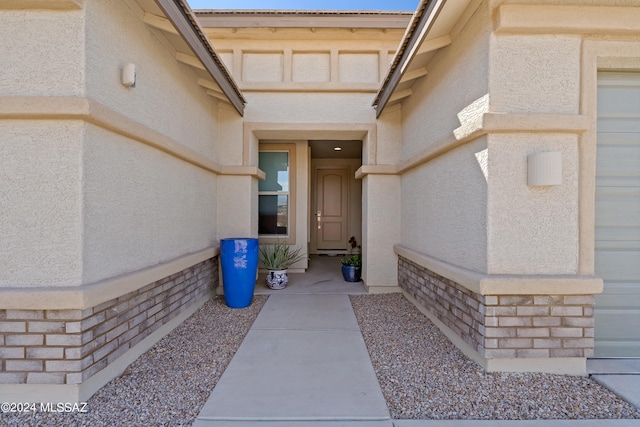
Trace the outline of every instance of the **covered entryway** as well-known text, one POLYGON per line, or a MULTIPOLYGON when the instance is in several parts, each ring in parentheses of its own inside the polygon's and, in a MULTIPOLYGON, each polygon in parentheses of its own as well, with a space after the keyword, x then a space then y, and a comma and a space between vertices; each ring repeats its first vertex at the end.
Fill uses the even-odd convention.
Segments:
POLYGON ((313 140, 309 142, 311 150, 311 207, 310 230, 311 253, 320 254, 332 254, 345 253, 348 249, 348 241, 353 236, 358 242, 362 242, 362 196, 361 181, 355 179, 355 172, 362 164, 362 142, 357 140, 342 141, 313 140))
POLYGON ((598 78, 598 126, 595 215, 595 273, 604 279, 604 292, 596 297, 595 318, 595 357, 640 357, 640 73, 600 72, 598 78))

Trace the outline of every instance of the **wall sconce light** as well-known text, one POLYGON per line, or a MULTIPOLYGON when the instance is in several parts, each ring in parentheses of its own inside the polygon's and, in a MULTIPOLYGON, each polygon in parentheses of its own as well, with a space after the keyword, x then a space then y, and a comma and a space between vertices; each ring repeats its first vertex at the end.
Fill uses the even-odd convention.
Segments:
POLYGON ((560 152, 541 152, 528 155, 528 186, 541 186, 562 185, 562 156, 560 152))
POLYGON ((126 63, 122 69, 122 73, 121 77, 122 85, 128 88, 135 87, 136 75, 135 68, 135 64, 131 63, 126 63))

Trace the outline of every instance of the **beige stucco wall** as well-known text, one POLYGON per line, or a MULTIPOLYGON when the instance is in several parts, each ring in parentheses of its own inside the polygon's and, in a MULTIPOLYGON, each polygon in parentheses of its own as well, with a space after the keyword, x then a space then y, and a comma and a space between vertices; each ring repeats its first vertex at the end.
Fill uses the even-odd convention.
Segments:
MULTIPOLYGON (((86 138, 84 171, 85 216, 84 282, 88 283, 122 273, 132 271, 203 249, 216 243, 216 175, 155 149, 90 125, 86 138)), ((175 54, 159 40, 160 36, 147 26, 122 2, 88 2, 86 6, 87 28, 87 93, 89 97, 180 143, 211 160, 216 160, 217 118, 215 111, 217 103, 199 86, 191 69, 175 60, 175 54), (120 85, 120 69, 125 62, 136 63, 136 85, 132 89, 120 85), (111 21, 118 25, 103 25, 111 21)))
POLYGON ((487 158, 487 147, 486 138, 465 145, 429 162, 423 167, 409 171, 402 176, 402 244, 427 255, 473 270, 485 272, 487 263, 487 212, 488 186, 485 174, 487 158))
MULTIPOLYGON (((2 194, 0 230, 2 237, 0 245, 0 286, 70 285, 79 283, 82 275, 82 222, 81 163, 84 129, 81 121, 15 120, 0 120, 0 190, 2 194)), ((82 10, 76 9, 56 13, 49 11, 0 10, 0 53, 2 64, 0 68, 0 96, 82 96, 85 88, 85 73, 81 64, 84 59, 84 19, 82 10)), ((8 101, 0 100, 4 108, 8 101)))
MULTIPOLYGON (((456 265, 483 272, 487 270, 487 147, 487 138, 481 138, 460 146, 402 173, 402 244, 419 252, 456 265)), ((457 142, 453 136, 458 128, 472 127, 488 108, 489 64, 488 60, 490 16, 486 6, 480 6, 459 33, 452 37, 452 44, 436 54, 429 67, 429 74, 412 86, 413 94, 402 106, 402 143, 401 161, 409 161, 431 146, 453 144, 457 142)))
MULTIPOLYGON (((578 208, 579 135, 575 133, 528 133, 526 128, 518 132, 489 135, 488 261, 487 272, 496 274, 577 274, 579 249, 578 208), (527 185, 527 155, 547 151, 562 152, 562 184, 557 186, 533 187, 527 185)), ((561 35, 540 33, 516 34, 497 32, 491 36, 489 85, 490 91, 490 110, 495 113, 522 114, 574 115, 580 113, 581 36, 572 34, 561 35)))
POLYGON ((145 145, 137 143, 94 126, 87 124, 83 166, 84 174, 84 265, 83 282, 90 283, 126 272, 133 271, 203 249, 216 243, 216 175, 145 145))
POLYGON ((244 120, 257 122, 312 123, 371 123, 375 121, 375 112, 370 106, 372 95, 365 93, 306 93, 247 93, 246 96, 248 101, 244 120))
POLYGON ((81 171, 84 128, 82 121, 46 121, 0 120, 0 233, 0 287, 14 286, 61 285, 73 285, 81 283, 83 236, 81 171))
POLYGON ((363 220, 362 224, 363 240, 363 279, 370 293, 397 290, 397 259, 393 251, 393 242, 397 242, 400 236, 401 216, 401 181, 398 175, 372 175, 364 176, 362 185, 363 199, 363 220))
POLYGON ((0 4, 0 40, 4 40, 0 45, 0 55, 2 62, 0 69, 0 96, 82 96, 85 90, 85 70, 79 65, 83 62, 85 54, 84 33, 84 18, 82 10, 69 10, 61 12, 40 11, 3 10, 0 4))
POLYGON ((493 274, 576 274, 578 259, 578 137, 574 134, 498 134, 489 136, 488 152, 489 158, 489 184, 487 210, 488 224, 488 257, 487 272, 493 274), (558 151, 562 154, 563 169, 562 185, 547 187, 527 186, 527 155, 546 151, 558 151))
POLYGON ((258 180, 249 176, 220 176, 218 180, 217 230, 219 239, 228 238, 257 237, 258 228, 257 221, 252 220, 254 209, 257 213, 258 185, 258 180))
MULTIPOLYGON (((563 182, 561 186, 544 189, 517 190, 512 187, 504 194, 522 201, 525 193, 532 190, 538 203, 528 215, 534 220, 522 232, 530 236, 535 232, 536 240, 547 245, 549 254, 533 253, 535 247, 523 247, 522 252, 540 265, 540 271, 563 271, 589 275, 594 275, 594 233, 595 167, 597 132, 597 70, 610 69, 637 71, 640 67, 640 41, 637 36, 640 26, 640 2, 636 0, 575 2, 566 0, 554 0, 540 6, 521 1, 492 1, 496 18, 495 36, 492 40, 491 108, 503 112, 529 113, 531 118, 543 124, 539 129, 547 129, 547 135, 521 135, 518 142, 519 147, 525 140, 531 151, 536 138, 539 146, 534 151, 560 151, 563 157, 563 182), (550 260, 552 253, 563 258, 566 264, 563 268, 550 260), (549 222, 549 210, 557 211, 553 222, 549 222), (532 53, 515 58, 519 49, 532 53), (554 224, 566 223, 561 231, 554 224), (554 237, 559 232, 564 240, 554 237)), ((517 165, 523 153, 516 148, 509 159, 517 165)), ((509 267, 502 263, 491 267, 499 271, 509 267)), ((497 238, 493 247, 506 243, 502 238, 497 238)), ((514 267, 519 262, 513 258, 507 263, 514 267)), ((493 252, 500 258, 498 249, 493 252)), ((526 128, 520 132, 528 133, 526 128)))
POLYGON ((547 10, 542 5, 525 10, 496 7, 503 3, 513 4, 518 2, 482 2, 461 32, 454 37, 451 45, 435 56, 427 76, 413 86, 414 94, 403 105, 403 136, 402 159, 407 162, 433 144, 450 145, 451 150, 403 173, 403 243, 421 253, 470 270, 491 274, 576 274, 584 271, 580 266, 580 244, 587 244, 580 237, 580 174, 581 149, 591 151, 580 142, 589 122, 581 114, 581 90, 583 86, 582 36, 574 28, 558 35, 551 29, 535 31, 525 16, 535 16, 544 25, 562 12, 570 16, 570 10, 547 10), (562 152, 562 185, 534 188, 527 183, 527 155, 547 151, 562 152), (425 230, 424 239, 418 239, 411 230, 425 230), (421 223, 418 219, 421 215, 428 220, 421 223), (497 16, 498 28, 491 19, 497 16), (519 29, 525 23, 531 27, 519 29), (407 194, 419 194, 410 199, 407 194))
POLYGON ((162 40, 165 34, 142 23, 140 14, 123 0, 113 1, 86 1, 86 62, 87 96, 177 141, 211 160, 217 161, 217 102, 207 95, 202 87, 196 84, 197 78, 191 67, 176 61, 174 49, 162 40), (133 63, 136 67, 136 84, 134 88, 125 88, 120 81, 121 68, 127 63, 133 63), (112 21, 115 25, 104 25, 112 21))
POLYGON ((489 89, 489 62, 487 56, 489 45, 490 15, 485 5, 480 5, 460 32, 452 38, 452 44, 437 53, 428 68, 429 73, 412 86, 413 95, 403 104, 403 145, 401 159, 405 161, 429 146, 451 137, 455 129, 463 127, 488 107, 477 101, 485 99, 489 89), (474 111, 473 115, 464 114, 470 109, 474 111), (474 110, 471 106, 479 104, 474 110))
POLYGON ((218 119, 218 102, 197 84, 198 77, 191 68, 176 61, 174 52, 162 33, 142 23, 142 12, 133 1, 79 2, 80 7, 57 11, 26 10, 13 12, 1 11, 1 31, 15 48, 3 43, 3 65, 0 75, 1 112, 5 117, 18 116, 21 120, 0 120, 3 156, 0 160, 3 193, 16 202, 3 207, 3 241, 0 247, 0 264, 10 266, 0 271, 0 287, 73 286, 88 284, 162 263, 217 245, 217 144, 221 121, 239 121, 237 113, 218 119), (125 89, 120 80, 121 67, 128 62, 136 63, 137 79, 135 87, 125 89))
POLYGON ((489 86, 491 111, 509 113, 544 113, 575 114, 579 113, 580 85, 580 54, 581 38, 573 35, 562 36, 541 34, 521 35, 498 34, 492 36, 490 51, 490 73, 489 86))
POLYGON ((377 129, 376 142, 375 159, 366 159, 367 164, 372 160, 377 164, 382 165, 396 165, 399 163, 403 145, 402 107, 398 105, 386 109, 380 116, 377 121, 377 129))

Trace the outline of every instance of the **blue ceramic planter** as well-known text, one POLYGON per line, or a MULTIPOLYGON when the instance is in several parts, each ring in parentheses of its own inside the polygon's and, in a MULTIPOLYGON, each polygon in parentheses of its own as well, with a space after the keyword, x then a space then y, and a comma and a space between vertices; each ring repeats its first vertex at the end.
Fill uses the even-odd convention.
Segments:
POLYGON ((361 267, 350 266, 346 265, 342 265, 342 274, 345 281, 350 282, 359 282, 361 279, 361 267))
POLYGON ((226 304, 232 308, 243 308, 249 306, 252 301, 257 276, 258 264, 258 238, 230 238, 221 240, 221 262, 224 296, 226 304))

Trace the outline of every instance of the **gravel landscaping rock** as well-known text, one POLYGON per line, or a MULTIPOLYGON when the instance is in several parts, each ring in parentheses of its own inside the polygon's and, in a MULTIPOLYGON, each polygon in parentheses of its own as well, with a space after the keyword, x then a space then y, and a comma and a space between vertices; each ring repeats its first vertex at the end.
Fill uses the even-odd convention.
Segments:
POLYGON ((121 376, 111 381, 88 400, 87 413, 63 414, 41 412, 17 414, 0 414, 0 425, 13 426, 171 426, 190 426, 193 422, 240 345, 267 299, 267 296, 255 296, 252 305, 243 309, 231 309, 226 306, 221 296, 213 298, 128 367, 121 376))
MULTIPOLYGON (((519 419, 601 419, 640 418, 640 411, 588 378, 558 375, 522 373, 488 373, 462 354, 431 322, 400 294, 352 295, 351 301, 375 370, 392 417, 396 419, 477 419, 496 420, 519 419)), ((97 392, 87 403, 88 414, 31 413, 27 414, 0 414, 0 426, 111 426, 116 425, 139 426, 190 426, 193 422, 240 345, 267 299, 264 295, 257 295, 250 307, 243 309, 228 309, 220 296, 211 300, 131 365, 124 373, 97 392)))
POLYGON ((439 330, 435 325, 401 294, 351 295, 351 301, 375 370, 392 417, 396 419, 490 419, 494 420, 521 419, 601 419, 640 418, 640 411, 590 379, 585 377, 527 373, 488 373, 461 353, 439 330))

